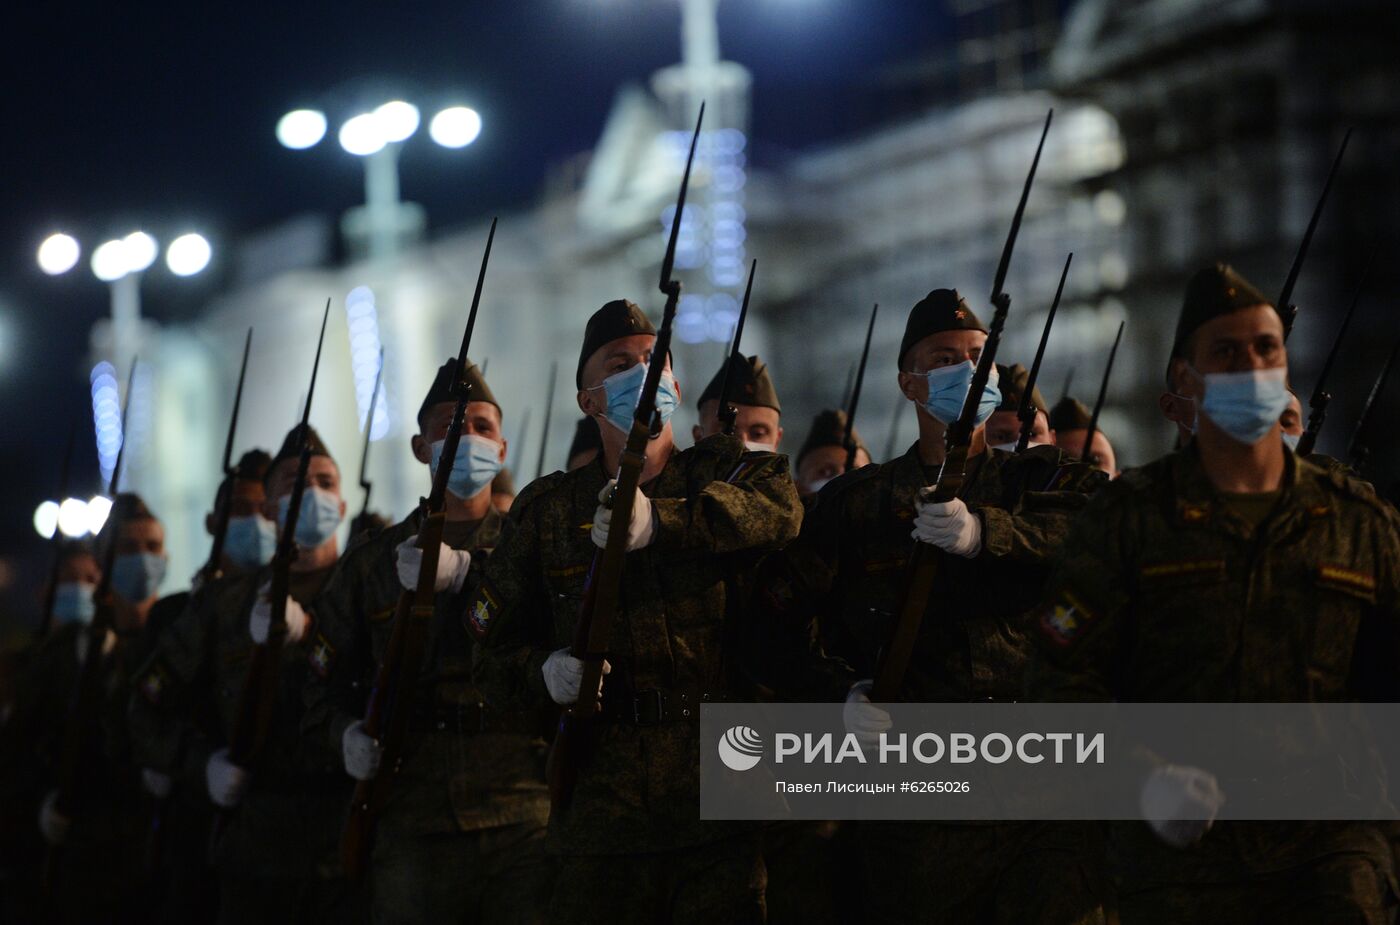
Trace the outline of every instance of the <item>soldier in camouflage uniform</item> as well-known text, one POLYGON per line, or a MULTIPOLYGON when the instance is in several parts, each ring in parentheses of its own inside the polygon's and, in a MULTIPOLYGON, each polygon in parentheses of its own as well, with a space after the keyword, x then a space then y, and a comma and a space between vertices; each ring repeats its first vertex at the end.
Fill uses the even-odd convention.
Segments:
MULTIPOLYGON (((1056 404, 1049 414, 1049 424, 1055 445, 1063 448, 1066 453, 1078 457, 1082 454, 1089 427, 1093 423, 1091 410, 1077 399, 1067 396, 1056 404)), ((1116 453, 1102 429, 1096 427, 1092 446, 1086 460, 1112 477, 1117 475, 1116 453)))
MULTIPOLYGON (((1030 694, 1049 701, 1304 702, 1373 699, 1391 685, 1396 671, 1395 627, 1400 615, 1400 540, 1393 515, 1353 481, 1318 468, 1285 450, 1278 420, 1287 404, 1282 321, 1266 297, 1227 266, 1217 265, 1199 271, 1188 288, 1173 350, 1172 375, 1180 396, 1199 409, 1194 438, 1185 448, 1125 475, 1093 501, 1064 544, 1038 624, 1045 656, 1030 673, 1030 694)), ((1146 805, 1184 807, 1137 822, 1111 825, 1110 858, 1119 880, 1121 917, 1124 924, 1164 922, 1391 922, 1395 908, 1389 850, 1381 827, 1370 823, 1211 823, 1221 794, 1209 770, 1165 765, 1149 770, 1143 785, 1146 805)))
MULTIPOLYGON (((185 785, 203 787, 226 820, 211 851, 220 882, 219 922, 350 922, 361 918, 362 903, 342 877, 334 848, 351 788, 337 762, 300 738, 301 695, 313 651, 307 607, 324 585, 339 555, 335 533, 345 513, 338 467, 313 429, 307 437, 312 456, 296 532, 297 556, 291 567, 290 595, 286 605, 287 634, 277 669, 278 692, 266 744, 252 769, 239 768, 229 760, 227 749, 255 642, 266 640, 272 610, 267 597, 269 567, 217 580, 200 589, 187 610, 157 641, 156 651, 142 669, 129 716, 141 763, 185 785)), ((292 429, 267 471, 264 516, 274 524, 283 523, 297 473, 301 427, 292 429)))
MULTIPOLYGON (((990 447, 1007 452, 1014 452, 1020 438, 1021 422, 1018 416, 1019 405, 1029 379, 1029 372, 1019 364, 1010 365, 996 364, 1002 400, 985 424, 985 441, 990 447)), ((1032 407, 1034 411, 1034 420, 1027 447, 1055 445, 1055 432, 1050 427, 1047 407, 1038 387, 1032 389, 1032 407)))
POLYGON ((41 836, 55 851, 47 913, 54 920, 83 922, 130 917, 144 912, 151 898, 143 863, 150 806, 137 764, 133 760, 124 716, 133 676, 149 648, 144 633, 166 566, 163 526, 137 495, 123 493, 116 499, 97 545, 98 560, 105 559, 107 543, 116 542, 111 588, 114 598, 113 622, 97 657, 101 658, 97 723, 87 734, 71 819, 56 808, 54 786, 71 703, 83 662, 89 657, 87 626, 92 617, 62 624, 39 645, 20 680, 14 710, 4 729, 4 749, 34 775, 25 788, 31 813, 36 811, 41 836))
POLYGON ((576 376, 579 408, 599 422, 604 448, 598 460, 572 472, 547 475, 523 491, 465 617, 482 642, 475 650, 477 678, 491 705, 575 702, 583 663, 569 655, 591 562, 613 528, 628 530, 628 554, 596 735, 589 759, 581 766, 570 806, 549 819, 550 846, 563 856, 551 907, 551 922, 761 922, 765 881, 755 825, 698 820, 699 704, 728 696, 725 638, 733 564, 788 542, 796 533, 801 512, 783 456, 748 453, 738 437, 711 436, 685 452, 676 450, 669 420, 681 394, 669 372, 662 375, 656 403, 665 424, 649 445, 632 523, 612 525, 599 500, 617 466, 648 361, 669 363, 669 357, 650 357, 656 332, 637 305, 619 299, 604 306, 588 322, 576 376))
MULTIPOLYGON (((548 800, 543 776, 544 744, 539 733, 548 723, 523 712, 488 709, 473 682, 470 663, 472 641, 457 616, 498 540, 504 517, 492 504, 492 480, 506 455, 499 404, 474 364, 464 377, 471 387, 459 450, 451 474, 445 505, 446 527, 437 576, 438 616, 432 624, 422 669, 414 672, 413 713, 406 753, 378 822, 371 866, 372 919, 378 922, 541 923, 554 873, 543 849, 548 800)), ((366 698, 384 654, 400 595, 415 588, 421 553, 415 544, 423 517, 417 509, 408 518, 363 540, 347 553, 312 607, 318 656, 306 687, 303 731, 311 745, 323 747, 358 780, 390 772, 379 764, 380 746, 361 730, 366 698)), ((420 409, 411 447, 416 458, 434 471, 455 405, 450 388, 457 374, 455 357, 442 366, 420 409)))
POLYGON ((730 373, 727 401, 736 410, 735 433, 751 452, 776 453, 782 439, 781 407, 767 367, 756 355, 745 358, 731 355, 706 386, 696 404, 699 421, 691 430, 696 443, 721 431, 722 425, 719 416, 720 393, 724 386, 726 367, 730 373))
MULTIPOLYGON (((794 462, 796 488, 804 503, 808 503, 830 481, 846 471, 847 451, 845 445, 847 413, 841 410, 824 410, 815 417, 811 428, 794 462)), ((854 463, 856 468, 870 465, 872 458, 858 431, 854 431, 853 438, 857 448, 854 463)))
MULTIPOLYGON (((961 410, 987 332, 964 300, 953 290, 936 290, 912 308, 899 354, 899 382, 905 397, 916 404, 920 437, 902 457, 840 476, 821 491, 805 518, 799 539, 766 563, 757 594, 767 619, 804 639, 819 634, 827 654, 773 663, 774 684, 789 700, 846 702, 848 728, 864 740, 876 740, 890 717, 868 700, 871 680, 901 604, 907 563, 918 541, 940 548, 939 575, 899 699, 924 702, 1011 701, 1019 696, 1030 645, 1028 613, 1035 604, 1050 556, 1089 495, 1107 481, 1103 474, 1046 445, 1015 455, 986 447, 982 424, 1000 402, 994 380, 982 397, 961 499, 945 504, 920 502, 920 491, 934 480, 945 453, 944 431, 961 410)), ((867 822, 853 824, 862 848, 866 914, 871 922, 1092 922, 1100 920, 1100 892, 1090 827, 1033 823, 957 824, 867 822)))

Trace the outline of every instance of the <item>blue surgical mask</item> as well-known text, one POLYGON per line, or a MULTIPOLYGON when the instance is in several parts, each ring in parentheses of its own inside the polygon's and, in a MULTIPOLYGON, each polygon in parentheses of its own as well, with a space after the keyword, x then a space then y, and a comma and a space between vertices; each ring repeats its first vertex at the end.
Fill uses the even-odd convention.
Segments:
POLYGON ((254 569, 268 563, 274 555, 278 536, 276 525, 260 514, 230 518, 225 536, 224 551, 234 565, 242 569, 254 569))
MULTIPOLYGON (((473 498, 490 484, 502 467, 500 458, 501 444, 481 436, 470 434, 463 434, 459 443, 448 482, 448 490, 459 499, 473 498)), ((431 444, 431 472, 436 475, 444 446, 445 439, 431 444)))
POLYGON ((1286 368, 1280 368, 1205 374, 1192 370, 1204 383, 1205 393, 1199 404, 1199 411, 1230 437, 1245 445, 1255 445, 1277 425, 1281 415, 1290 403, 1291 397, 1286 385, 1286 368))
MULTIPOLYGON (((928 388, 928 397, 923 404, 924 410, 945 425, 955 422, 961 413, 976 367, 970 360, 956 365, 941 367, 929 371, 925 374, 928 388)), ((975 425, 980 425, 986 422, 995 411, 1002 399, 998 387, 999 375, 993 367, 979 401, 975 425)))
POLYGON ((1291 452, 1296 452, 1302 435, 1300 434, 1290 434, 1285 432, 1281 434, 1283 441, 1291 452))
POLYGON ((129 603, 136 604, 147 600, 156 594, 166 575, 168 561, 164 555, 145 553, 131 553, 117 556, 114 561, 111 580, 112 591, 129 603))
MULTIPOLYGON (((605 389, 607 403, 606 420, 615 427, 625 433, 630 431, 648 368, 648 364, 638 363, 628 369, 608 377, 600 387, 605 389)), ((663 371, 659 381, 655 403, 663 426, 667 423, 678 405, 678 398, 673 377, 669 371, 663 371)))
POLYGON ((95 604, 93 596, 97 586, 84 582, 61 582, 55 586, 53 609, 54 618, 60 623, 90 623, 95 613, 95 604))
MULTIPOLYGON (((338 495, 316 487, 307 487, 304 492, 294 538, 299 546, 306 549, 319 547, 333 537, 342 519, 341 500, 338 495)), ((279 499, 279 529, 285 525, 290 505, 290 494, 279 499)))

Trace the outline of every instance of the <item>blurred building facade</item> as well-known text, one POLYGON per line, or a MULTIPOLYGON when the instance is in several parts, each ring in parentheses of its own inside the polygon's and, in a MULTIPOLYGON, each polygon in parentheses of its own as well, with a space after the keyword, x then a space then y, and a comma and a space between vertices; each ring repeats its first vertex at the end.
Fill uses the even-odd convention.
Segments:
MULTIPOLYGON (((561 465, 577 413, 572 378, 584 322, 602 302, 624 295, 659 315, 658 269, 698 87, 715 100, 681 233, 685 292, 675 361, 685 397, 677 437, 688 444, 694 398, 721 362, 749 257, 760 260, 744 349, 767 357, 784 402, 787 447, 797 447, 814 412, 839 403, 873 301, 882 304, 858 426, 878 458, 911 442, 917 427, 894 387, 895 354, 907 308, 934 287, 956 286, 983 312, 1006 231, 1047 109, 1056 113, 1007 282, 1013 306, 1002 350, 1008 361, 1029 362, 1067 252, 1076 254, 1040 382, 1051 402, 1073 369, 1076 395, 1091 402, 1119 319, 1129 319, 1102 423, 1126 465, 1145 462, 1171 445, 1155 404, 1183 281, 1198 263, 1224 255, 1268 291, 1280 285, 1345 125, 1358 128, 1297 294, 1302 313, 1292 343, 1297 385, 1307 389, 1364 252, 1396 223, 1396 184, 1386 174, 1400 152, 1393 14, 1386 3, 1288 0, 1080 0, 1065 14, 1041 0, 957 0, 957 43, 895 73, 908 109, 861 136, 769 165, 749 161, 749 77, 702 34, 687 38, 687 61, 619 94, 593 151, 555 169, 533 207, 501 217, 473 348, 502 404, 518 485, 534 478, 545 400, 553 409, 546 471, 561 465), (545 396, 551 360, 562 367, 556 394, 545 396), (519 430, 528 407, 533 430, 519 430)), ((245 272, 248 282, 216 298, 194 324, 160 332, 153 352, 156 404, 151 436, 129 479, 170 521, 175 576, 193 571, 206 549, 201 518, 213 490, 244 331, 256 329, 237 447, 275 446, 300 411, 322 304, 332 296, 332 322, 311 418, 341 462, 347 501, 356 510, 363 403, 357 402, 355 364, 371 329, 386 351, 386 424, 370 455, 375 508, 398 517, 427 489, 426 473, 408 452, 414 411, 438 364, 457 349, 490 217, 408 248, 393 261, 245 272)), ((1339 396, 1321 447, 1338 448, 1396 327, 1363 339, 1333 391, 1339 396)), ((253 246, 285 263, 286 251, 264 241, 253 246)), ((1389 269, 1373 276, 1372 291, 1387 292, 1389 269)))

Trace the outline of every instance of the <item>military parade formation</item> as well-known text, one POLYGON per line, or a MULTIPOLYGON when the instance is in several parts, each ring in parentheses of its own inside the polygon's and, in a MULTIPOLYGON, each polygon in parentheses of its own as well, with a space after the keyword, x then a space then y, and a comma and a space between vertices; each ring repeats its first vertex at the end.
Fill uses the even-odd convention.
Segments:
MULTIPOLYGON (((1099 415, 1111 390, 1112 353, 1092 406, 1067 395, 1050 407, 1037 383, 1059 291, 1033 357, 1003 357, 1000 336, 1014 318, 1005 278, 1051 120, 1047 115, 985 309, 953 288, 935 288, 908 310, 897 356, 871 357, 869 330, 845 407, 821 412, 789 458, 775 374, 741 347, 758 271, 751 270, 729 356, 700 393, 689 447, 671 425, 683 397, 669 351, 678 296, 675 222, 660 273, 661 322, 624 297, 588 317, 574 375, 580 417, 564 468, 512 489, 502 407, 469 351, 479 314, 490 314, 491 223, 459 350, 439 367, 409 438, 427 493, 417 508, 379 521, 362 510, 343 549, 338 538, 347 510, 343 462, 309 425, 322 346, 317 343, 300 421, 276 449, 235 453, 238 401, 229 428, 222 479, 206 520, 212 552, 188 590, 162 596, 166 561, 161 517, 110 475, 111 514, 92 545, 56 541, 40 632, 0 669, 0 918, 7 922, 925 923, 1392 922, 1400 903, 1391 824, 1214 821, 1222 796, 1208 770, 1159 762, 1144 769, 1140 822, 750 822, 700 819, 700 713, 706 703, 785 702, 837 704, 848 732, 871 743, 892 725, 887 703, 1391 701, 1400 666, 1400 518, 1348 464, 1313 453, 1328 401, 1321 383, 1305 411, 1289 380, 1290 297, 1322 200, 1280 299, 1271 299, 1222 260, 1179 282, 1184 293, 1159 407, 1180 435, 1173 453, 1122 472, 1099 415), (877 462, 855 428, 862 390, 897 387, 919 427, 915 443, 877 462)), ((1359 428, 1359 457, 1387 367, 1359 428)), ((687 161, 675 214, 682 215, 691 171, 687 161)))

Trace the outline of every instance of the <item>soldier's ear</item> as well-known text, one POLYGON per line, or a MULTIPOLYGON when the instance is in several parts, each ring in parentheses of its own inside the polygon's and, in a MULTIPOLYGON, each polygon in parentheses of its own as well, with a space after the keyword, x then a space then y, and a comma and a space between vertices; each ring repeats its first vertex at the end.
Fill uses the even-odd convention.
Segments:
POLYGON ((915 393, 915 387, 920 377, 913 374, 902 371, 898 373, 898 383, 901 392, 907 400, 918 402, 920 397, 915 393))
POLYGON ((410 441, 412 452, 416 460, 425 465, 431 465, 431 448, 427 442, 420 434, 412 434, 410 441))
POLYGON ((504 464, 507 457, 508 441, 503 437, 500 443, 500 447, 498 455, 498 461, 504 464))
POLYGON ((577 393, 576 398, 577 404, 581 412, 586 416, 591 417, 595 417, 599 410, 595 406, 593 396, 593 391, 580 389, 577 393))
POLYGON ((702 431, 700 426, 697 424, 692 426, 692 433, 693 441, 698 444, 702 439, 702 431))

